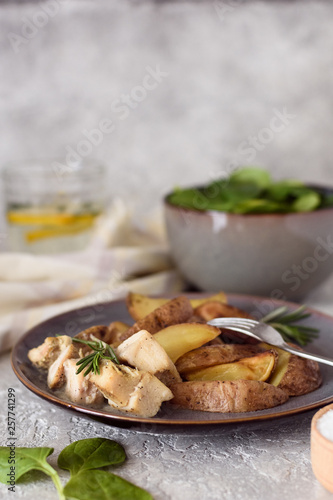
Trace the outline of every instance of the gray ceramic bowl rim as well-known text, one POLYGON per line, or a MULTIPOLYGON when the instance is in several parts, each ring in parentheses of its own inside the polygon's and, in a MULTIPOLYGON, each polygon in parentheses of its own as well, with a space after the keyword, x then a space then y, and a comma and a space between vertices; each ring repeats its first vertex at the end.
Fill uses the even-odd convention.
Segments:
MULTIPOLYGON (((209 214, 219 214, 233 218, 257 218, 261 219, 264 217, 269 217, 284 218, 289 216, 298 217, 316 215, 320 214, 324 212, 329 212, 333 211, 333 207, 326 207, 310 211, 297 212, 275 213, 277 212, 254 214, 256 213, 241 214, 237 214, 230 212, 222 211, 214 209, 204 210, 199 210, 192 208, 179 206, 172 203, 167 199, 174 193, 170 192, 165 195, 163 199, 164 205, 183 212, 186 211, 197 215, 202 216, 209 214)), ((327 192, 333 195, 333 187, 329 186, 325 186, 310 184, 306 184, 307 187, 315 189, 322 192, 327 192)), ((189 186, 188 189, 201 189, 206 186, 189 186)))

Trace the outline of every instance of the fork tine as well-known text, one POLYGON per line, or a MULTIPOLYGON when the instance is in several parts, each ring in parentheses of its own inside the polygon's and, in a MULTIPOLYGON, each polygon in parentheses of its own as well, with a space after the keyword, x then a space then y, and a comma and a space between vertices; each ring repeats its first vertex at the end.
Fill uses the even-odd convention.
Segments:
POLYGON ((241 333, 247 336, 249 336, 253 338, 258 339, 258 337, 247 327, 240 326, 236 325, 230 325, 226 324, 225 327, 226 328, 230 328, 230 330, 241 333))
POLYGON ((236 318, 216 318, 212 320, 211 319, 210 324, 217 324, 225 326, 228 325, 235 325, 242 326, 246 328, 249 328, 255 326, 256 322, 251 322, 246 319, 236 318))
POLYGON ((233 317, 224 317, 220 318, 214 318, 220 320, 227 322, 242 322, 245 324, 252 324, 254 325, 258 323, 258 321, 247 318, 233 317))
POLYGON ((242 328, 247 331, 250 331, 253 326, 240 322, 232 322, 224 321, 222 322, 217 318, 214 320, 212 320, 207 323, 210 324, 210 325, 228 329, 242 328))
POLYGON ((241 322, 248 323, 251 321, 252 323, 252 320, 248 320, 245 318, 227 317, 222 317, 220 318, 215 318, 210 321, 212 321, 217 320, 221 322, 227 322, 225 323, 236 322, 241 322))
POLYGON ((216 318, 207 322, 207 324, 211 324, 210 325, 228 329, 244 334, 253 338, 257 340, 262 340, 256 334, 253 330, 257 322, 252 323, 252 319, 250 325, 247 321, 247 319, 237 318, 216 318))
POLYGON ((225 328, 230 327, 241 327, 249 330, 251 329, 251 325, 248 325, 244 323, 240 322, 225 322, 227 323, 223 323, 223 325, 225 328))
POLYGON ((245 325, 250 325, 254 326, 259 323, 258 322, 254 320, 246 318, 228 318, 228 321, 234 323, 242 323, 245 325))

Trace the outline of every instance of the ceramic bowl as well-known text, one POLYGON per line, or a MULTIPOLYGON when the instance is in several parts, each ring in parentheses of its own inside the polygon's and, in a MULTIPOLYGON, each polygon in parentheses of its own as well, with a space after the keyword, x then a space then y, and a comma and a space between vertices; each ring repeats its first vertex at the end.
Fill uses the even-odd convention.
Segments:
POLYGON ((333 404, 326 406, 320 410, 314 415, 311 425, 311 457, 312 467, 314 474, 320 483, 328 490, 333 493, 333 441, 326 438, 319 432, 317 425, 320 418, 328 411, 333 409, 333 404))
POLYGON ((189 282, 200 290, 211 291, 222 290, 229 293, 240 293, 264 296, 280 299, 300 300, 324 282, 333 271, 333 208, 323 209, 311 212, 280 214, 253 214, 239 215, 216 211, 200 211, 175 206, 171 204, 166 196, 164 202, 166 227, 171 253, 176 264, 183 275, 189 282))

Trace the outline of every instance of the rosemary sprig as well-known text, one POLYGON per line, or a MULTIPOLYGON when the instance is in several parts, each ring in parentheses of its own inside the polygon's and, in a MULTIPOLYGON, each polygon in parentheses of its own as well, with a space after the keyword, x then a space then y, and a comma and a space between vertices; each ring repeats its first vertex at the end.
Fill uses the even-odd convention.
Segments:
POLYGON ((315 328, 309 327, 302 325, 296 325, 294 324, 311 316, 311 314, 305 312, 305 306, 301 306, 292 312, 288 312, 287 307, 281 306, 264 316, 261 321, 271 325, 273 327, 282 335, 285 341, 294 341, 303 346, 312 341, 318 334, 319 330, 315 328))
POLYGON ((76 373, 77 375, 85 369, 84 376, 88 375, 91 371, 95 374, 100 374, 99 364, 101 359, 109 359, 117 364, 121 364, 120 363, 114 351, 110 345, 92 336, 93 340, 92 341, 88 341, 74 337, 72 340, 89 346, 94 352, 87 355, 79 360, 76 364, 79 367, 76 373))

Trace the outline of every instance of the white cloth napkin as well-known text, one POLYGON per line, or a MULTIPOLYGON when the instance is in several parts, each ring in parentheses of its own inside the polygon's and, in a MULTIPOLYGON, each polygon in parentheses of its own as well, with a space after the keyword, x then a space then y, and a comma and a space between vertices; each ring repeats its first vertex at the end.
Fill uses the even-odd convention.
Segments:
POLYGON ((48 255, 35 255, 24 253, 0 252, 0 352, 11 348, 23 333, 38 323, 58 314, 84 306, 126 297, 129 291, 150 294, 156 294, 168 292, 177 292, 183 289, 184 282, 173 266, 168 250, 161 217, 152 217, 143 224, 141 228, 133 224, 131 215, 121 200, 116 200, 107 213, 98 219, 89 248, 83 251, 64 254, 48 255))

